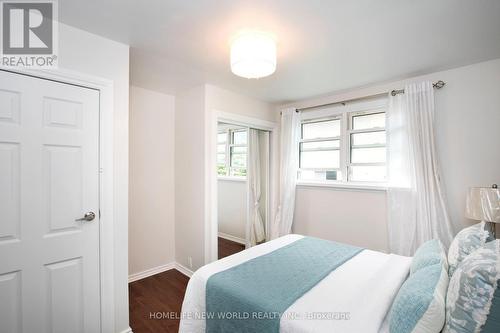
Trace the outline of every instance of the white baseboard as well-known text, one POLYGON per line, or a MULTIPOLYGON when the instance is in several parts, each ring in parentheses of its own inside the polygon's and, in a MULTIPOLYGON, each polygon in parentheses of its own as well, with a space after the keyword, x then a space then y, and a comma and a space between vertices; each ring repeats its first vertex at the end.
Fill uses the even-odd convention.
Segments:
MULTIPOLYGON (((172 269, 176 269, 177 270, 188 277, 192 277, 193 271, 180 264, 176 262, 172 262, 167 264, 156 267, 140 272, 129 275, 128 280, 129 283, 143 279, 172 269)), ((124 331, 122 333, 126 333, 129 331, 124 331)))
POLYGON ((246 240, 235 236, 233 236, 225 233, 219 232, 218 231, 218 236, 224 239, 225 239, 241 244, 246 245, 246 240))
POLYGON ((172 262, 167 264, 156 267, 140 272, 129 275, 128 280, 129 283, 157 274, 176 268, 176 262, 172 262))
POLYGON ((130 327, 121 332, 119 333, 133 333, 132 329, 130 327))
POLYGON ((175 269, 182 273, 183 274, 190 278, 193 274, 193 271, 180 264, 176 262, 175 265, 175 269))

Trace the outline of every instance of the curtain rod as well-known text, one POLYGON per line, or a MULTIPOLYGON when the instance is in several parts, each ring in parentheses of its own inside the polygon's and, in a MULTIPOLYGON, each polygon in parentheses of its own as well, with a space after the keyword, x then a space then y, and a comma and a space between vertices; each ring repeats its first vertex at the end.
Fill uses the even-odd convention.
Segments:
MULTIPOLYGON (((432 84, 434 88, 439 89, 440 89, 444 87, 446 83, 444 81, 440 80, 432 84)), ((406 91, 403 89, 399 89, 401 90, 392 90, 391 93, 392 96, 396 96, 396 95, 404 93, 406 91)))
MULTIPOLYGON (((306 111, 310 109, 314 109, 322 107, 334 105, 339 104, 345 105, 346 103, 356 101, 368 99, 378 97, 384 96, 388 93, 378 93, 380 94, 376 94, 357 98, 347 100, 319 105, 308 107, 300 108, 296 109, 296 112, 306 111)), ((433 82, 433 87, 437 89, 441 89, 446 84, 444 81, 440 80, 434 83, 433 82)), ((393 90, 389 93, 393 96, 404 93, 404 89, 401 89, 397 90, 393 90)))

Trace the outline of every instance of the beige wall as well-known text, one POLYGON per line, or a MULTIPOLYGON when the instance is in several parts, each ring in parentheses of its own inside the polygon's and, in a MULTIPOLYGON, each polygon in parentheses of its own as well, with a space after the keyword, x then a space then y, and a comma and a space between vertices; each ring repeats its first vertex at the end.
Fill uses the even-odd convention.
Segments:
MULTIPOLYGON (((469 186, 485 186, 500 182, 500 93, 500 59, 404 80, 346 91, 342 93, 296 102, 279 108, 290 106, 304 107, 351 99, 402 88, 406 82, 425 80, 444 80, 447 86, 436 92, 436 141, 449 210, 455 231, 459 230, 471 222, 464 217, 464 205, 466 192, 469 186)), ((307 188, 299 186, 297 192, 294 228, 295 232, 309 234, 381 250, 387 247, 387 223, 384 192, 358 191, 312 187, 307 188)))
POLYGON ((177 262, 189 269, 195 269, 204 265, 205 227, 205 145, 205 86, 199 86, 176 95, 175 107, 176 111, 175 124, 175 234, 175 256, 177 262))
POLYGON ((113 178, 114 196, 114 265, 113 269, 114 273, 115 301, 115 332, 121 332, 128 329, 128 251, 128 141, 129 107, 129 46, 59 23, 59 67, 62 69, 102 78, 109 80, 113 83, 113 116, 114 120, 113 145, 114 180, 113 178))
POLYGON ((337 189, 322 187, 298 186, 296 194, 296 202, 293 232, 325 239, 329 239, 370 249, 384 252, 388 252, 388 241, 386 215, 386 192, 357 190, 337 189))
POLYGON ((436 94, 436 134, 438 154, 452 221, 456 231, 473 222, 464 217, 466 190, 471 186, 487 186, 500 181, 500 59, 494 61, 486 62, 440 73, 429 77, 433 80, 442 79, 448 84, 436 94))
POLYGON ((220 179, 217 181, 218 205, 218 230, 219 232, 245 240, 245 232, 247 217, 247 198, 248 186, 246 181, 220 179))
POLYGON ((130 86, 130 114, 129 199, 129 275, 174 262, 175 258, 174 205, 175 110, 175 100, 173 96, 151 91, 142 88, 130 86))
POLYGON ((212 85, 205 85, 206 95, 206 106, 207 112, 221 111, 222 112, 231 113, 271 121, 275 121, 275 115, 270 104, 262 101, 258 100, 212 85))

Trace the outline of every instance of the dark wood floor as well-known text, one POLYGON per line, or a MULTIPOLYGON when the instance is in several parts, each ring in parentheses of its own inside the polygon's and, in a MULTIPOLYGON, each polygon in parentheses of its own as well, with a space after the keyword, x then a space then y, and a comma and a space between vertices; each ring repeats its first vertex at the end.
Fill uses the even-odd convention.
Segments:
MULTIPOLYGON (((179 327, 181 307, 189 278, 176 270, 170 270, 129 284, 129 299, 130 325, 134 333, 177 333, 179 327)), ((219 259, 243 250, 244 246, 234 242, 219 238, 218 248, 219 254, 219 259)))
POLYGON ((241 251, 244 250, 245 246, 241 244, 219 237, 218 240, 218 258, 220 259, 228 256, 241 251))
POLYGON ((170 270, 129 284, 129 299, 130 325, 134 333, 159 333, 163 332, 174 333, 178 332, 180 318, 179 317, 182 303, 189 278, 176 270, 170 270))

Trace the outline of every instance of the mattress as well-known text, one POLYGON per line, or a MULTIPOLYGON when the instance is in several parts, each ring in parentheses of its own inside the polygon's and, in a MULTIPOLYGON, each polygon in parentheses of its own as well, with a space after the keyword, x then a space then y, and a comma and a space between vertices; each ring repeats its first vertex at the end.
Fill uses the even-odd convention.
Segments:
MULTIPOLYGON (((317 332, 340 332, 344 333, 355 332, 377 333, 387 331, 387 323, 386 316, 400 287, 408 275, 411 262, 411 258, 368 250, 364 250, 333 271, 311 289, 294 302, 283 314, 280 321, 280 332, 284 333, 317 332)), ((301 239, 302 235, 288 235, 272 241, 259 245, 204 266, 195 272, 189 282, 182 308, 180 328, 179 332, 190 333, 205 332, 206 300, 206 283, 213 274, 229 269, 249 260, 268 253, 301 239)))

